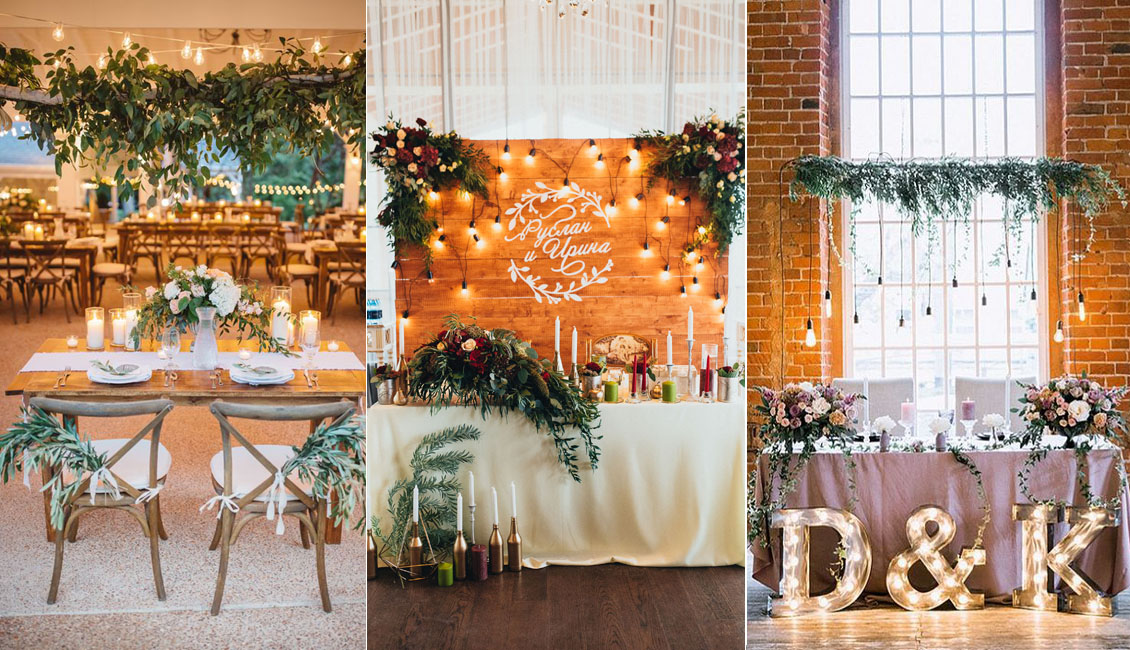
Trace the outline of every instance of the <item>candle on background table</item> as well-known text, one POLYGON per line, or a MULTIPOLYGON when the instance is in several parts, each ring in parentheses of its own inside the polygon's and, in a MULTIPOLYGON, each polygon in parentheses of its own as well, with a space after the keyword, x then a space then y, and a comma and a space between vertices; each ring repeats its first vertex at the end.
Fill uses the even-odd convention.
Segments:
POLYGON ((498 510, 498 504, 497 493, 496 488, 492 486, 491 490, 493 503, 493 523, 496 527, 499 523, 498 510))
POLYGON ((488 575, 488 559, 487 547, 481 544, 477 544, 470 547, 470 558, 468 564, 468 573, 472 579, 483 581, 487 579, 488 575))
POLYGON ((280 299, 273 302, 272 330, 271 334, 274 339, 285 341, 289 339, 290 327, 289 319, 290 309, 290 304, 286 300, 280 299))
POLYGON ((327 350, 333 352, 340 350, 340 346, 336 340, 331 340, 327 345, 327 350))
POLYGON ((667 365, 673 365, 673 338, 671 333, 669 329, 667 336, 666 342, 667 360, 667 365))
POLYGON ((560 356, 560 317, 555 317, 554 344, 554 350, 556 355, 560 356))
POLYGON ((975 401, 967 397, 964 401, 961 402, 961 420, 972 420, 976 419, 976 406, 975 401))
POLYGON ((78 342, 78 337, 74 335, 69 335, 67 338, 67 348, 77 348, 78 342))
POLYGON ((515 484, 512 480, 510 487, 511 487, 512 505, 512 517, 516 517, 517 512, 516 503, 516 489, 515 484))
POLYGON ((476 504, 475 499, 475 481, 473 472, 469 472, 469 506, 474 508, 476 504))
POLYGON ((914 403, 908 400, 901 404, 900 421, 905 422, 914 422, 915 418, 915 407, 914 403))
POLYGON ((576 366, 578 357, 578 333, 575 325, 572 330, 572 342, 571 344, 572 358, 571 362, 572 366, 576 366))
POLYGON ((138 310, 134 309, 128 309, 126 312, 126 340, 129 341, 132 336, 137 324, 138 318, 138 310))
POLYGON ((117 346, 124 346, 126 339, 126 332, 127 324, 124 314, 115 314, 112 318, 112 336, 113 344, 117 346))
POLYGON ((413 493, 413 523, 419 523, 419 493, 418 486, 414 486, 413 493))
POLYGON ((457 531, 461 531, 463 528, 463 501, 462 492, 457 493, 457 525, 456 527, 457 531))
POLYGON ((690 340, 694 340, 693 328, 694 324, 694 319, 693 308, 688 308, 687 338, 690 340))
POLYGON ((676 383, 672 380, 665 380, 662 384, 662 401, 666 403, 673 403, 677 402, 677 392, 676 383))

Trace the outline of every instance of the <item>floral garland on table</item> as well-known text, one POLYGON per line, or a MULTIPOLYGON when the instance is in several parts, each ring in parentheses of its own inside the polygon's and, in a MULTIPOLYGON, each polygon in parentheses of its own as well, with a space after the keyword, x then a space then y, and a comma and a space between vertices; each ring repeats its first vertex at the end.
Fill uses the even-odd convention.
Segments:
POLYGON ((1090 226, 1089 251, 1094 238, 1094 218, 1108 208, 1112 196, 1127 206, 1124 189, 1101 167, 1061 159, 1043 158, 1030 161, 1012 158, 991 161, 952 158, 898 161, 887 158, 873 158, 863 161, 852 161, 834 156, 807 155, 790 161, 794 176, 789 185, 789 197, 795 202, 804 194, 828 201, 829 225, 834 201, 850 200, 852 210, 849 231, 850 248, 854 253, 856 240, 854 217, 868 202, 879 202, 895 206, 901 215, 910 216, 913 235, 920 236, 925 232, 934 237, 938 222, 968 222, 978 196, 992 194, 1006 200, 1005 228, 1009 234, 1019 234, 1025 217, 1036 221, 1041 213, 1057 210, 1060 200, 1070 199, 1081 209, 1090 226))
POLYGON ((258 342, 260 351, 277 352, 289 356, 295 355, 285 344, 271 336, 270 327, 273 308, 264 306, 251 287, 237 285, 228 272, 202 265, 190 270, 170 264, 166 272, 168 280, 161 290, 151 286, 145 289, 146 301, 139 310, 137 323, 131 334, 131 343, 137 350, 142 339, 158 339, 165 328, 172 327, 183 333, 199 324, 196 308, 211 307, 216 309, 219 334, 235 331, 242 342, 245 334, 258 342))
POLYGON ((857 500, 855 485, 855 465, 850 444, 855 434, 850 427, 853 407, 857 400, 866 399, 861 395, 847 394, 835 386, 803 382, 798 384, 789 383, 780 392, 767 388, 758 388, 763 403, 755 406, 753 411, 763 419, 758 431, 763 445, 759 453, 769 456, 768 480, 760 500, 749 508, 749 544, 759 540, 762 545, 767 545, 769 540, 768 519, 774 512, 785 507, 788 496, 796 490, 800 473, 817 450, 817 441, 824 439, 843 454, 849 481, 850 496, 847 509, 852 511, 857 500), (777 485, 777 497, 772 496, 777 485))
POLYGON ((1118 494, 1112 500, 1103 500, 1094 496, 1086 470, 1086 454, 1095 447, 1087 436, 1095 436, 1116 446, 1124 446, 1127 429, 1124 418, 1118 408, 1119 402, 1127 392, 1126 388, 1108 389, 1085 375, 1079 378, 1064 375, 1044 385, 1021 385, 1024 391, 1017 401, 1022 405, 1014 410, 1026 423, 1025 429, 1013 435, 1011 441, 1030 451, 1018 475, 1019 486, 1024 496, 1034 503, 1057 506, 1058 500, 1042 500, 1034 498, 1029 489, 1030 474, 1035 465, 1044 459, 1051 447, 1045 444, 1044 436, 1050 434, 1065 436, 1064 448, 1074 449, 1077 467, 1076 478, 1082 495, 1090 507, 1115 507, 1121 503, 1121 495, 1128 485, 1122 462, 1118 463, 1120 486, 1118 494))
MULTIPOLYGON (((355 415, 338 419, 330 423, 321 422, 300 447, 291 446, 295 454, 279 468, 281 475, 288 476, 295 472, 299 479, 310 484, 313 494, 324 500, 330 500, 330 516, 335 524, 339 524, 349 516, 363 499, 365 480, 365 433, 363 416, 355 415), (333 499, 328 498, 332 491, 333 499)), ((363 516, 355 524, 355 528, 361 527, 364 522, 363 516)))
POLYGON ((428 200, 430 193, 457 188, 485 199, 489 198, 486 174, 489 168, 487 155, 482 150, 466 141, 453 131, 446 133, 436 133, 425 119, 417 118, 416 127, 404 125, 390 117, 385 126, 371 134, 375 144, 370 161, 386 174, 388 190, 377 218, 379 224, 388 228, 390 239, 398 249, 402 243, 415 244, 425 249, 425 262, 430 262, 429 238, 439 225, 429 213, 428 200))
POLYGON ((384 552, 399 550, 412 515, 412 497, 414 488, 419 488, 420 521, 426 530, 433 549, 449 550, 455 539, 455 512, 457 505, 457 494, 462 488, 457 476, 461 466, 473 462, 474 456, 466 450, 449 450, 449 446, 468 441, 477 441, 482 433, 474 426, 465 424, 447 428, 425 435, 414 451, 410 462, 412 477, 398 479, 389 490, 387 510, 392 523, 386 533, 381 530, 380 518, 373 514, 370 519, 370 534, 374 540, 383 543, 384 552))
MULTIPOLYGON (((50 524, 57 530, 62 530, 65 520, 65 506, 74 496, 86 473, 97 473, 105 468, 108 456, 96 452, 89 438, 80 438, 74 420, 65 423, 37 408, 25 407, 21 411, 21 420, 11 425, 7 431, 0 435, 0 483, 6 483, 14 478, 17 472, 24 471, 24 484, 30 487, 28 474, 36 468, 54 467, 59 469, 40 490, 49 492, 50 524), (72 482, 65 482, 64 475, 75 477, 72 482)), ((107 486, 116 491, 117 485, 112 483, 107 486)))
POLYGON ((415 350, 408 365, 409 381, 408 395, 433 405, 433 411, 454 404, 478 406, 484 420, 488 413, 516 410, 530 420, 538 431, 546 430, 553 440, 558 461, 575 481, 580 481, 576 437, 567 433, 572 429, 577 430, 591 466, 595 469, 600 456, 599 437, 593 433, 599 413, 596 405, 583 398, 581 391, 562 374, 554 369, 549 359, 539 359, 532 345, 519 339, 513 331, 502 329, 486 330, 473 323, 463 323, 457 315, 451 315, 444 322, 445 329, 415 350))
POLYGON ((732 121, 724 121, 716 115, 697 117, 686 123, 679 134, 669 134, 659 131, 643 131, 635 137, 657 148, 645 171, 650 177, 649 188, 660 178, 672 183, 685 182, 689 179, 697 179, 698 197, 705 202, 711 220, 706 226, 708 233, 718 245, 720 254, 725 252, 735 236, 740 235, 745 221, 746 190, 745 181, 746 171, 744 163, 745 131, 744 111, 739 113, 732 121))

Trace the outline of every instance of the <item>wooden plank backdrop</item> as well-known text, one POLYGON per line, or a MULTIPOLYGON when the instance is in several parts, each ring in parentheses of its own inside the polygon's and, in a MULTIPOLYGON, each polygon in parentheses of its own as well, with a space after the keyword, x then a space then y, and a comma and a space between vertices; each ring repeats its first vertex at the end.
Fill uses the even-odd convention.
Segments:
MULTIPOLYGON (((402 250, 397 275, 397 314, 409 316, 404 330, 408 353, 441 327, 441 320, 451 313, 476 317, 480 326, 511 328, 547 357, 552 354, 554 317, 562 317, 562 357, 568 368, 572 327, 578 328, 579 358, 583 358, 586 340, 612 334, 633 334, 660 341, 659 357, 665 357, 664 340, 669 329, 674 337, 675 363, 686 363, 686 318, 688 306, 695 310, 696 362, 703 343, 717 343, 722 351, 723 309, 728 288, 725 256, 717 256, 713 243, 704 244, 702 269, 684 259, 683 248, 697 236, 697 227, 710 221, 690 182, 671 187, 661 179, 649 190, 644 171, 649 153, 647 147, 632 157, 633 139, 595 139, 595 151, 588 140, 557 139, 549 140, 510 140, 510 159, 503 159, 504 141, 473 141, 490 156, 490 202, 455 191, 435 195, 429 203, 445 237, 441 245, 432 242, 432 280, 427 278, 421 249, 402 250), (589 271, 613 262, 605 283, 589 285, 575 294, 581 300, 537 301, 529 285, 511 280, 511 261, 542 277, 551 290, 559 280, 565 287, 574 278, 553 270, 561 263, 533 245, 533 235, 517 240, 520 222, 510 231, 508 210, 521 201, 525 191, 545 192, 538 184, 557 191, 567 179, 582 191, 596 193, 608 216, 609 225, 591 209, 574 215, 570 221, 590 221, 591 230, 571 236, 571 245, 608 243, 607 251, 580 256, 589 271), (481 244, 474 242, 470 226, 473 219, 481 244), (670 278, 660 277, 665 264, 670 264, 670 278), (530 250, 536 252, 536 260, 523 261, 530 250), (464 278, 469 288, 465 295, 461 289, 464 278), (527 157, 531 147, 536 153, 531 161, 527 157), (670 223, 659 225, 665 215, 670 223)), ((569 211, 556 196, 522 211, 528 217, 539 211, 547 225, 569 211)))

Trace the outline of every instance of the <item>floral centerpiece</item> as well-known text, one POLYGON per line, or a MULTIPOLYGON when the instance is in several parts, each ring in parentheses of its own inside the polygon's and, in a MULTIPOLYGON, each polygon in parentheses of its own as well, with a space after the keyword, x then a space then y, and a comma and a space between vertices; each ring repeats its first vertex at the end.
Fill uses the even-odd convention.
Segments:
POLYGON ((745 217, 745 133, 744 114, 739 113, 735 119, 727 121, 715 115, 686 122, 680 133, 670 134, 654 131, 641 132, 638 137, 657 148, 646 172, 650 176, 652 185, 659 178, 677 184, 692 179, 696 182, 698 196, 706 205, 711 221, 702 225, 718 244, 720 252, 725 252, 734 237, 741 233, 745 217))
POLYGON ((139 311, 137 323, 131 334, 131 344, 137 349, 142 339, 158 339, 164 330, 171 327, 182 333, 196 329, 200 321, 199 309, 215 308, 215 323, 219 334, 235 332, 241 342, 246 336, 258 342, 260 351, 280 352, 289 356, 294 354, 280 341, 270 335, 272 308, 264 306, 251 287, 237 285, 229 273, 202 265, 188 269, 170 265, 166 272, 168 280, 161 289, 151 286, 145 289, 145 301, 139 311))
POLYGON ((389 230, 390 239, 398 246, 405 241, 425 248, 426 261, 431 261, 427 241, 439 224, 429 215, 428 200, 432 192, 458 188, 486 199, 489 197, 486 175, 488 158, 483 151, 467 142, 454 132, 436 133, 422 117, 417 119, 414 126, 406 126, 390 117, 385 126, 371 134, 375 144, 371 157, 372 163, 385 173, 388 187, 383 206, 376 220, 389 230))
POLYGON ((540 359, 532 346, 518 338, 513 331, 502 329, 486 330, 473 323, 463 323, 456 314, 445 319, 445 329, 415 350, 408 366, 409 396, 428 402, 434 409, 455 404, 478 406, 484 419, 489 412, 518 411, 532 422, 537 431, 547 431, 553 439, 558 460, 575 480, 579 481, 576 431, 594 469, 599 459, 598 436, 593 433, 598 415, 597 407, 583 399, 580 391, 546 359, 540 359))
POLYGON ((763 544, 768 544, 768 519, 773 512, 785 506, 786 499, 796 488, 800 472, 815 453, 817 442, 823 439, 842 452, 848 465, 851 496, 849 507, 854 503, 854 462, 851 458, 850 443, 854 436, 851 426, 854 404, 863 396, 845 393, 835 386, 818 383, 803 382, 787 384, 780 392, 765 387, 759 389, 762 401, 754 410, 761 420, 758 432, 762 442, 761 454, 769 454, 769 481, 765 491, 751 507, 749 527, 750 540, 760 539, 763 544))
MULTIPOLYGON (((1124 447, 1126 430, 1125 421, 1117 406, 1128 389, 1124 388, 1109 389, 1083 375, 1079 377, 1063 376, 1052 380, 1045 385, 1021 385, 1024 390, 1018 399, 1020 406, 1014 410, 1026 424, 1023 431, 1013 434, 1012 440, 1030 451, 1018 477, 1022 493, 1034 502, 1045 502, 1034 498, 1029 491, 1028 478, 1034 465, 1046 456, 1048 449, 1044 436, 1049 434, 1064 436, 1063 448, 1073 448, 1080 459, 1077 479, 1082 495, 1089 505, 1104 505, 1093 494, 1085 471, 1086 463, 1083 457, 1092 447, 1091 442, 1083 436, 1092 436, 1124 447)), ((1123 485, 1114 500, 1119 500, 1121 491, 1125 489, 1125 473, 1120 471, 1123 485)))
POLYGON ((580 377, 599 377, 603 374, 605 367, 601 362, 593 360, 585 363, 579 370, 580 377))

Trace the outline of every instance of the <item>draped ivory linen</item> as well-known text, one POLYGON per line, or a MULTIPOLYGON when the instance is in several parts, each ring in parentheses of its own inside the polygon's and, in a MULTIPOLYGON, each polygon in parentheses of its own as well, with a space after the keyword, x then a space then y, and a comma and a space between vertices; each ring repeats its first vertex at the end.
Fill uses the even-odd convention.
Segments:
MULTIPOLYGON (((972 546, 982 514, 974 478, 948 453, 854 453, 859 501, 853 513, 862 520, 870 536, 873 559, 865 593, 887 595, 885 576, 891 559, 911 546, 906 534, 906 521, 921 505, 938 505, 952 515, 956 523, 954 540, 943 551, 948 559, 953 557, 965 546, 972 546)), ((991 507, 991 520, 985 535, 986 565, 975 567, 965 584, 971 591, 984 593, 987 599, 1007 599, 1012 589, 1021 587, 1021 524, 1011 520, 1011 505, 1029 502, 1020 492, 1016 476, 1028 452, 1024 451, 968 451, 968 455, 982 472, 991 507)), ((1077 566, 1093 579, 1101 591, 1115 595, 1130 585, 1130 530, 1127 523, 1128 508, 1124 494, 1119 527, 1107 529, 1079 556, 1077 566)), ((799 476, 797 490, 787 498, 788 507, 846 507, 849 496, 846 471, 841 453, 817 453, 799 476)), ((1084 506, 1075 481, 1076 462, 1073 450, 1054 450, 1032 470, 1029 487, 1035 498, 1069 500, 1084 506)), ((1118 464, 1122 453, 1115 448, 1088 452, 1087 466, 1094 495, 1108 500, 1119 490, 1118 464)), ((830 566, 838 537, 828 529, 812 528, 811 533, 812 593, 818 594, 832 587, 831 575, 824 567, 830 566)), ((767 549, 757 542, 753 546, 753 578, 776 590, 780 574, 779 540, 767 549)), ((933 585, 922 565, 911 567, 910 582, 925 592, 933 585)), ((764 488, 768 458, 762 457, 756 490, 759 499, 764 488)), ((1057 539, 1067 532, 1067 524, 1056 525, 1057 539)))
MULTIPOLYGON (((640 566, 702 566, 745 565, 745 404, 646 403, 601 405, 600 458, 597 469, 581 469, 582 483, 574 482, 556 460, 552 441, 517 413, 481 418, 476 408, 446 407, 434 413, 426 406, 372 406, 368 412, 368 481, 370 512, 387 521, 388 490, 396 479, 411 476, 410 457, 424 435, 459 424, 471 424, 481 429, 481 440, 464 444, 476 459, 459 473, 465 504, 470 505, 467 470, 474 471, 476 492, 475 540, 486 545, 491 529, 490 487, 498 487, 500 531, 507 536, 510 514, 509 483, 516 483, 519 530, 523 539, 524 567, 537 568, 553 565, 591 565, 614 562, 640 566)), ((470 544, 470 511, 464 510, 465 535, 470 544)))

